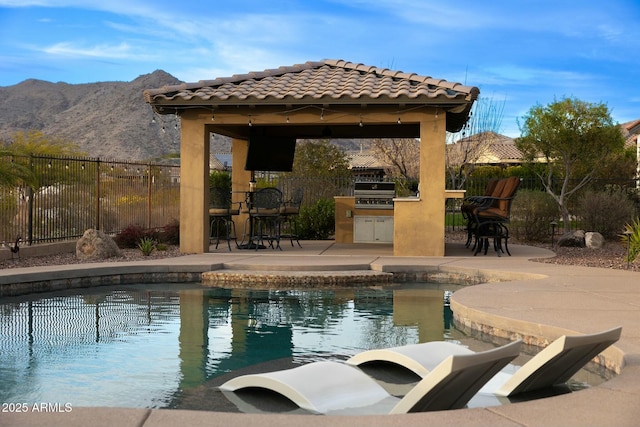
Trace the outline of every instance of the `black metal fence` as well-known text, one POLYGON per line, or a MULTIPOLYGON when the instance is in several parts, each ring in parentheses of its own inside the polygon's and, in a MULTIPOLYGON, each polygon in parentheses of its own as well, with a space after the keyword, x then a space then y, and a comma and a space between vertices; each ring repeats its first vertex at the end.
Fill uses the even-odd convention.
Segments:
MULTIPOLYGON (((0 161, 17 161, 29 166, 37 178, 38 184, 35 188, 27 187, 0 187, 0 242, 9 244, 19 237, 27 244, 61 241, 80 237, 86 229, 95 228, 114 235, 132 224, 149 229, 162 227, 179 220, 180 191, 179 184, 180 167, 163 164, 67 157, 41 156, 17 157, 0 157, 0 161)), ((290 177, 276 177, 274 184, 283 191, 285 198, 290 197, 299 189, 303 190, 303 205, 311 206, 321 199, 331 199, 335 196, 352 196, 356 179, 349 177, 338 178, 290 177)), ((600 191, 613 188, 626 190, 630 197, 638 198, 638 182, 634 179, 619 180, 593 180, 582 191, 593 190, 600 191)), ((466 180, 465 188, 467 196, 483 194, 489 178, 481 177, 466 180)), ((447 227, 454 228, 464 225, 456 214, 460 200, 448 200, 447 205, 447 227)), ((523 178, 521 189, 530 190, 543 190, 540 180, 534 177, 523 178)), ((570 199, 570 213, 580 196, 576 195, 570 199)), ((556 192, 562 183, 558 179, 556 192)))
POLYGON ((179 168, 170 165, 120 161, 111 161, 89 158, 42 156, 0 158, 0 161, 11 161, 20 162, 32 169, 38 183, 34 189, 28 186, 14 187, 0 187, 0 242, 13 242, 19 237, 27 244, 61 241, 79 237, 89 228, 99 229, 107 233, 115 233, 131 225, 137 225, 146 228, 162 227, 179 218, 179 168))

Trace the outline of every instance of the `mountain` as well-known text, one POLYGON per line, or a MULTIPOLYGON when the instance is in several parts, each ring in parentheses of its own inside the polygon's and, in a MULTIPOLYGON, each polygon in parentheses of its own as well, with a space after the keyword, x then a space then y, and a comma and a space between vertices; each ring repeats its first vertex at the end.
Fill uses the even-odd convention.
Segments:
MULTIPOLYGON (((156 160, 166 155, 180 153, 180 137, 176 118, 171 115, 154 115, 150 106, 146 104, 142 95, 144 90, 183 83, 175 77, 161 70, 157 70, 152 73, 140 76, 131 82, 101 82, 81 84, 54 83, 40 80, 30 79, 13 86, 0 87, 0 140, 8 140, 15 132, 36 130, 45 134, 59 137, 74 143, 90 157, 123 160, 156 160)), ((211 153, 229 153, 231 149, 231 139, 219 135, 211 135, 211 153)), ((349 151, 358 151, 362 143, 355 140, 334 140, 333 143, 349 151)))
POLYGON ((140 76, 131 82, 102 82, 83 84, 54 83, 31 79, 12 86, 0 87, 0 139, 9 139, 15 132, 36 130, 48 135, 54 135, 74 143, 89 156, 110 159, 145 160, 156 159, 168 154, 179 152, 179 132, 176 128, 176 119, 172 116, 157 116, 154 124, 151 107, 143 101, 143 90, 181 83, 178 79, 163 71, 157 70, 150 74, 140 76))

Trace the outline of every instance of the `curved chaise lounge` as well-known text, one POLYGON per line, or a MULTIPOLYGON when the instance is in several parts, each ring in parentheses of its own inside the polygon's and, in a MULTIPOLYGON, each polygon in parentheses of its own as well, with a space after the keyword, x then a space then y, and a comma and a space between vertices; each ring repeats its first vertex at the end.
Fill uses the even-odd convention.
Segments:
POLYGON ((267 373, 246 375, 234 378, 219 386, 223 392, 233 392, 248 388, 261 388, 275 392, 289 399, 301 408, 315 414, 394 414, 463 408, 474 395, 498 372, 519 355, 521 344, 520 339, 501 347, 483 352, 448 356, 437 365, 402 398, 392 396, 372 378, 356 367, 339 362, 330 361, 314 362, 295 368, 267 373))
MULTIPOLYGON (((565 383, 591 360, 620 338, 622 327, 618 327, 598 333, 573 336, 561 336, 519 368, 511 366, 506 367, 493 378, 481 389, 480 393, 509 397, 523 393, 540 390, 565 383)), ((355 366, 381 362, 396 364, 410 370, 421 377, 425 377, 439 362, 449 355, 473 354, 474 352, 458 344, 446 342, 430 342, 385 349, 379 349, 362 352, 348 359, 346 363, 355 366)))

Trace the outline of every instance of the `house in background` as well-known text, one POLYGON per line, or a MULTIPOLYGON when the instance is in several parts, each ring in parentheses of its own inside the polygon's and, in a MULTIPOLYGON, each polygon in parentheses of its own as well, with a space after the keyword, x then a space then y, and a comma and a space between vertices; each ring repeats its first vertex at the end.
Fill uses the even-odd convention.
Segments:
POLYGON ((462 139, 454 143, 447 146, 450 163, 461 166, 465 165, 484 166, 515 166, 523 164, 523 153, 515 146, 515 140, 507 136, 491 132, 483 132, 462 139))
POLYGON ((357 180, 366 181, 381 181, 386 175, 385 170, 390 166, 384 162, 371 150, 360 150, 360 151, 348 152, 346 153, 348 158, 349 166, 352 172, 352 176, 357 180))
POLYGON ((227 171, 231 171, 232 159, 232 153, 211 153, 209 157, 209 166, 210 170, 227 171))

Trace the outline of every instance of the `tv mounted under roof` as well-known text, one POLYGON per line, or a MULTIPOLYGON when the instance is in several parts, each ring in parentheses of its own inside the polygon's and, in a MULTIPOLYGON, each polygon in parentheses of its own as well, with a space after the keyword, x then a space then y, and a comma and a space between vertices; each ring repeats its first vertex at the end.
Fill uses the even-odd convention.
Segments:
POLYGON ((245 166, 245 170, 261 171, 277 171, 288 172, 292 171, 296 142, 296 137, 287 137, 267 135, 263 130, 257 128, 252 130, 249 139, 247 156, 245 166))

